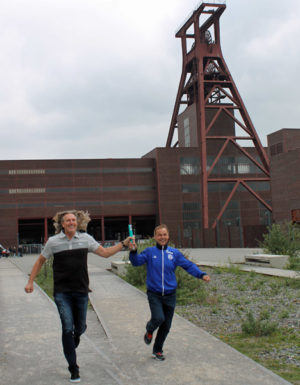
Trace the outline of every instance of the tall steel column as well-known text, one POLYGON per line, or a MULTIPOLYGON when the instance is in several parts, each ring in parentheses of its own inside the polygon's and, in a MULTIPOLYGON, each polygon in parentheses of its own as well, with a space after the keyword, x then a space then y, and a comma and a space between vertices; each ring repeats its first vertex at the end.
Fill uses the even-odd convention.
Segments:
POLYGON ((226 4, 219 4, 203 2, 193 13, 178 31, 175 36, 181 39, 182 53, 183 60, 181 77, 170 126, 166 147, 175 147, 179 145, 178 140, 174 139, 175 130, 178 129, 178 117, 181 113, 180 109, 188 107, 195 104, 196 116, 197 145, 201 154, 202 216, 204 229, 214 228, 221 217, 240 184, 245 188, 271 212, 271 206, 255 191, 248 185, 249 181, 270 181, 269 160, 256 132, 248 113, 223 57, 221 49, 219 20, 226 7, 226 4), (252 162, 260 171, 261 176, 249 177, 242 174, 216 178, 212 178, 212 171, 225 150, 232 145, 252 162), (208 205, 208 182, 227 182, 236 182, 232 191, 216 218, 209 218, 208 205), (233 121, 233 125, 241 131, 242 135, 223 133, 218 135, 210 134, 220 114, 227 116, 233 121), (223 145, 218 151, 212 164, 207 164, 207 141, 223 141, 223 145), (251 146, 255 147, 255 157, 247 148, 240 145, 240 141, 251 141, 251 146), (206 117, 208 111, 215 114, 208 123, 206 117))

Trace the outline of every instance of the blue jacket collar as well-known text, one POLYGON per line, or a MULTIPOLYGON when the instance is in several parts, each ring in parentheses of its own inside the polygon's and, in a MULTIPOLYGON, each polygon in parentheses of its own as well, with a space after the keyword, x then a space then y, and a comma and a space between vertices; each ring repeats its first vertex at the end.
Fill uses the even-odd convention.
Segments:
POLYGON ((162 246, 157 243, 156 242, 156 247, 161 250, 163 249, 167 249, 168 248, 168 244, 167 244, 163 246, 162 246))

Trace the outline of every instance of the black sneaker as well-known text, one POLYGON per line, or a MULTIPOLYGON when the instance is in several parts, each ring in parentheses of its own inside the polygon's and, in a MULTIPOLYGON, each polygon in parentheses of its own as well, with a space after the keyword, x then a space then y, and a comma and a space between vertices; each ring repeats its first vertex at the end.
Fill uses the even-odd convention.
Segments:
POLYGON ((152 336, 153 337, 151 333, 147 332, 146 332, 144 336, 144 341, 147 345, 151 344, 152 340, 152 336))
POLYGON ((153 352, 152 354, 152 358, 157 360, 161 361, 165 360, 165 358, 162 352, 153 352))
POLYGON ((77 367, 69 368, 70 374, 71 372, 70 382, 73 383, 79 383, 80 381, 79 368, 76 366, 77 367))

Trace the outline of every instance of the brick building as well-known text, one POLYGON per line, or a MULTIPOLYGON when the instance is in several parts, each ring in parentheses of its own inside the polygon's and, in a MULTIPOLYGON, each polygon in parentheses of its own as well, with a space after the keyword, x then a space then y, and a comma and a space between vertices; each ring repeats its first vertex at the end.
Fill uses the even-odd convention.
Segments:
POLYGON ((288 221, 292 221, 300 223, 300 137, 300 129, 283 129, 269 135, 268 136, 268 142, 270 161, 272 201, 273 205, 273 220, 278 223, 288 221))
MULTIPOLYGON (((300 203, 300 177, 298 164, 300 160, 300 129, 283 129, 268 136, 268 152, 270 156, 271 188, 267 182, 248 182, 263 198, 273 205, 273 220, 269 211, 242 186, 238 188, 232 200, 215 229, 203 229, 201 216, 200 155, 198 147, 156 148, 140 159, 28 160, 0 161, 0 243, 7 247, 19 245, 42 244, 53 233, 52 218, 56 212, 68 209, 82 209, 90 212, 92 219, 88 231, 99 241, 115 240, 126 236, 128 223, 132 223, 138 237, 151 237, 154 225, 163 222, 169 224, 172 240, 178 245, 184 247, 250 247, 257 246, 257 241, 272 221, 281 222, 293 220, 299 221, 300 203)), ((230 176, 238 174, 257 177, 261 171, 248 159, 244 158, 235 150, 224 155, 215 168, 215 175, 221 174, 230 176)), ((210 218, 214 218, 233 187, 233 183, 229 180, 227 184, 209 183, 209 206, 210 218)))
POLYGON ((127 234, 127 224, 132 223, 137 237, 151 237, 155 224, 165 223, 169 226, 171 238, 179 247, 252 247, 257 245, 267 227, 272 221, 299 220, 300 204, 298 194, 300 182, 299 167, 300 130, 281 130, 269 136, 269 151, 263 147, 223 57, 220 42, 220 29, 219 20, 226 7, 225 3, 205 2, 200 5, 176 33, 176 37, 181 39, 183 67, 167 140, 166 147, 154 149, 139 159, 24 160, 0 161, 0 243, 8 247, 20 245, 43 244, 54 231, 51 220, 57 211, 72 209, 88 210, 93 218, 87 230, 100 242, 124 238, 127 234))

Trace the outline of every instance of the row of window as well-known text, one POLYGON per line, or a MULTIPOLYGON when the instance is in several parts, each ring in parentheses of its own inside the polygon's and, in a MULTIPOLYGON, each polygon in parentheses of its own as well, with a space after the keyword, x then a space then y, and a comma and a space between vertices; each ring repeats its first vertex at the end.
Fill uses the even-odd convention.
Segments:
MULTIPOLYGON (((208 192, 231 192, 235 184, 235 182, 208 182, 208 192)), ((270 183, 266 181, 247 181, 247 185, 252 189, 255 191, 269 191, 270 189, 270 183)), ((200 183, 192 183, 190 184, 182 184, 182 192, 185 193, 191 193, 200 192, 200 183)), ((248 191, 241 183, 238 188, 238 191, 248 191)))
MULTIPOLYGON (((0 175, 30 175, 79 174, 102 174, 125 173, 146 173, 155 171, 150 167, 139 168, 135 167, 127 167, 123 168, 92 168, 56 169, 24 169, 0 170, 0 175)), ((260 173, 262 172, 248 157, 244 156, 235 157, 231 156, 222 156, 220 158, 212 171, 212 174, 239 174, 260 173)), ((199 157, 180 157, 180 175, 199 175, 201 170, 200 159, 199 157)), ((209 169, 216 158, 212 156, 207 156, 207 169, 209 169)), ((259 157, 256 157, 258 162, 260 162, 259 157)))
POLYGON ((123 168, 85 168, 63 169, 60 168, 56 169, 20 169, 4 170, 0 170, 0 175, 34 175, 55 174, 100 174, 123 173, 147 173, 155 171, 153 168, 149 167, 140 168, 136 167, 125 167, 123 168))
MULTIPOLYGON (((246 156, 221 156, 211 172, 212 176, 214 174, 230 175, 228 174, 253 174, 262 173, 262 170, 255 164, 246 156)), ((180 157, 180 175, 199 175, 201 171, 200 158, 198 157, 180 157)), ((207 170, 209 170, 213 163, 216 158, 212 156, 207 156, 207 170)), ((259 157, 254 157, 257 162, 261 164, 259 157)))
MULTIPOLYGON (((8 170, 8 174, 11 175, 38 175, 45 174, 45 170, 43 169, 22 169, 18 170, 8 170)), ((2 171, 1 174, 4 171, 5 174, 5 170, 0 170, 2 171)))
MULTIPOLYGON (((10 194, 32 194, 39 193, 37 194, 46 193, 62 193, 69 192, 67 193, 90 192, 107 192, 130 191, 154 191, 156 186, 105 186, 103 187, 67 187, 57 188, 59 187, 51 188, 19 188, 9 189, 8 192, 10 194)), ((0 194, 4 194, 8 191, 3 189, 0 190, 0 194)))

